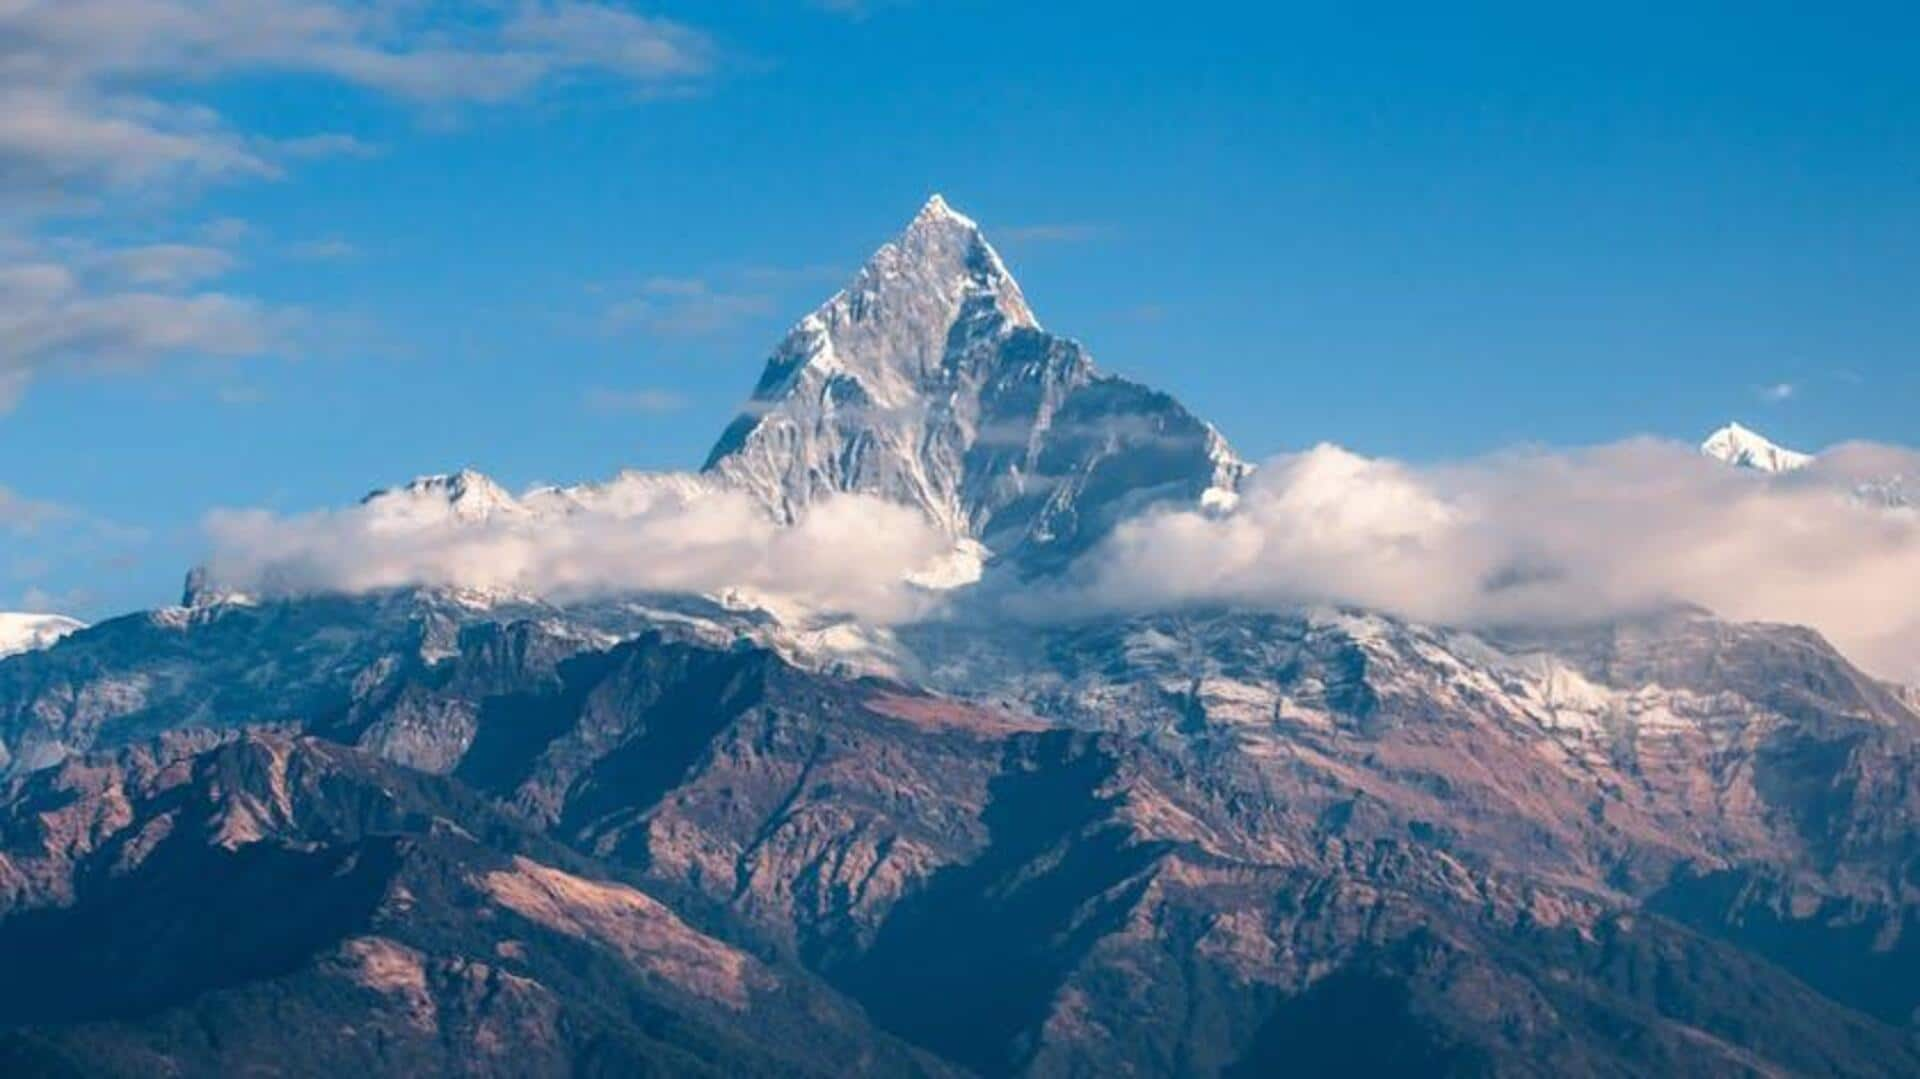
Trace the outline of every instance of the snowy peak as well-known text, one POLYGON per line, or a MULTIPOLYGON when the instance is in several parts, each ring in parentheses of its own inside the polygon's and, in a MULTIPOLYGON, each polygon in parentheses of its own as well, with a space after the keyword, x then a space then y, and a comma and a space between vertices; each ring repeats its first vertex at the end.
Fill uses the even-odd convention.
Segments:
POLYGON ((1048 562, 1085 547, 1124 514, 1156 501, 1193 499, 1235 484, 1245 468, 1215 431, 1165 394, 1098 372, 1080 344, 1042 330, 1019 286, 978 225, 937 195, 928 200, 900 235, 880 247, 844 289, 799 323, 774 351, 750 401, 711 450, 705 472, 752 495, 781 520, 795 520, 810 504, 837 492, 861 492, 919 508, 951 537, 981 541, 997 556, 1045 548, 1048 562))
POLYGON ((1039 329, 1019 286, 977 224, 934 195, 900 235, 877 250, 846 287, 794 327, 762 382, 761 391, 778 390, 798 379, 850 380, 869 402, 885 407, 909 403, 941 376, 949 332, 957 322, 990 323, 997 327, 1039 329))
POLYGON ((68 634, 85 627, 84 623, 60 615, 10 612, 0 612, 0 657, 46 648, 68 634))
POLYGON ((1736 422, 1732 422, 1710 434, 1700 447, 1702 454, 1734 466, 1769 473, 1780 473, 1802 468, 1814 460, 1811 455, 1784 448, 1736 422))
POLYGON ((485 474, 469 469, 454 473, 419 477, 400 487, 374 491, 362 499, 362 505, 371 513, 395 523, 423 524, 441 520, 472 522, 525 515, 527 511, 511 494, 485 474))
POLYGON ((1013 324, 1035 329, 1039 326, 1009 270, 975 221, 953 209, 938 193, 931 196, 898 239, 879 250, 860 275, 871 283, 870 273, 902 272, 938 289, 950 290, 958 299, 986 298, 1013 324))

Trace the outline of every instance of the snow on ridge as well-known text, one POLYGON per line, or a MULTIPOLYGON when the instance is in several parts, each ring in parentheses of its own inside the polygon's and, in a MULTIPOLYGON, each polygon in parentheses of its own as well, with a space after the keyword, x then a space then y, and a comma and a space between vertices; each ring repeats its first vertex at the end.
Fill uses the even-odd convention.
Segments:
POLYGON ((47 648, 68 634, 84 628, 86 623, 56 614, 13 612, 0 612, 0 657, 47 648))
POLYGON ((1784 448, 1737 422, 1731 422, 1709 435, 1700 448, 1703 454, 1731 465, 1774 474, 1797 470, 1813 462, 1813 455, 1784 448))

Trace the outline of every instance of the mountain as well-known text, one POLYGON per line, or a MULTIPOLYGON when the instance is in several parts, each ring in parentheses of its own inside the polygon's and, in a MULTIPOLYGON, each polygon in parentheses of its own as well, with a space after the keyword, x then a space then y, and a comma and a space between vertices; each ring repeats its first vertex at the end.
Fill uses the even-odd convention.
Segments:
POLYGON ((10 612, 0 612, 0 657, 47 647, 63 636, 84 627, 84 623, 60 615, 10 612))
POLYGON ((759 958, 691 924, 621 873, 545 838, 464 788, 325 742, 259 730, 236 736, 184 736, 34 774, 12 785, 0 810, 0 951, 10 975, 0 993, 0 1065, 9 1074, 622 1074, 945 1075, 953 1070, 873 1028, 857 1008, 791 964, 759 958))
MULTIPOLYGON (((110 619, 0 664, 0 1070, 37 1075, 262 1073, 1073 1075, 1920 1075, 1920 698, 1870 679, 1809 629, 1726 622, 1687 607, 1589 623, 1465 630, 1350 609, 1188 609, 1017 622, 963 601, 917 623, 804 625, 724 596, 622 594, 572 601, 444 588, 236 595, 201 583, 185 605, 110 619)), ((560 518, 744 496, 781 521, 846 491, 907 502, 1015 587, 1053 570, 1142 505, 1230 503, 1245 468, 1213 430, 1163 394, 1099 373, 1076 344, 1045 332, 978 227, 936 198, 835 297, 790 333, 704 469, 513 493, 469 471, 376 491, 349 513, 376 531, 506 530, 529 543, 560 518)))
POLYGON ((1904 1074, 1914 1069, 1915 935, 1920 717, 1809 633, 1780 626, 1729 626, 1693 612, 1553 634, 1478 636, 1352 613, 1190 612, 1039 627, 925 627, 946 692, 798 668, 763 648, 645 631, 599 634, 568 612, 440 609, 419 597, 295 600, 104 624, 30 660, 6 687, 10 741, 85 701, 95 750, 15 777, 1 801, 0 902, 0 961, 60 990, 0 1000, 0 1027, 34 1052, 126 1074, 168 1059, 244 1067, 287 1045, 284 1021, 381 1030, 388 1057, 348 1040, 339 1059, 382 1075, 468 1051, 483 1073, 503 1025, 537 1051, 531 1070, 693 1053, 750 1068, 769 1051, 806 1070, 799 1029, 872 1053, 874 1075, 947 1064, 981 1074, 1257 1074, 1291 1061, 1307 1071, 1904 1074), (672 957, 691 949, 790 987, 833 1019, 785 1018, 777 992, 740 1013, 717 1009, 672 957), (192 921, 157 952, 119 944, 187 912, 209 880, 232 897, 236 958, 210 962, 192 921), (465 618, 421 652, 424 617, 465 618), (319 911, 246 897, 311 892, 319 911), (171 681, 173 706, 141 694, 171 681))
POLYGON ((468 468, 449 474, 421 476, 401 486, 376 490, 364 497, 360 507, 382 527, 478 524, 492 522, 535 522, 581 512, 599 512, 617 516, 633 515, 666 500, 689 501, 713 492, 717 486, 704 477, 689 473, 623 471, 608 482, 536 487, 516 497, 486 475, 468 468))
MULTIPOLYGON (((450 528, 521 528, 536 536, 541 522, 582 512, 628 517, 721 494, 745 494, 775 522, 792 524, 825 497, 861 493, 915 508, 955 545, 948 557, 909 578, 937 590, 972 583, 989 563, 1027 574, 1059 569, 1095 544, 1118 522, 1156 504, 1227 505, 1250 470, 1216 430, 1164 393, 1099 371, 1079 343, 1043 331, 1014 279, 977 224, 934 195, 898 237, 882 246, 847 286, 797 325, 776 349, 748 403, 722 434, 699 474, 625 472, 606 483, 537 488, 517 496, 470 468, 371 492, 356 509, 367 531, 391 533, 450 528)), ((251 588, 199 574, 186 587, 187 606, 247 597, 251 588)))
POLYGON ((1216 431, 1165 394, 1097 370, 1081 345, 1042 330, 1017 284, 978 226, 935 195, 898 238, 882 247, 843 290, 793 328, 771 357, 747 406, 727 428, 708 456, 704 472, 750 492, 781 519, 792 520, 814 502, 838 491, 867 493, 917 507, 953 538, 980 541, 992 554, 1031 566, 1058 566, 1099 539, 1118 520, 1156 501, 1229 498, 1247 469, 1216 431))
POLYGON ((1701 445, 1701 453, 1731 465, 1768 473, 1779 473, 1800 469, 1811 463, 1814 456, 1778 446, 1759 434, 1735 422, 1726 425, 1712 433, 1701 445))

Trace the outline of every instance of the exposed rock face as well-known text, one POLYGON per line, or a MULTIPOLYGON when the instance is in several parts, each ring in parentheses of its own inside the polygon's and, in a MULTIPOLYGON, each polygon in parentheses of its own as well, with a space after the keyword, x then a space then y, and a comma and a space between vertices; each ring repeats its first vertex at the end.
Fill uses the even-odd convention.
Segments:
MULTIPOLYGON (((318 732, 448 773, 434 781, 319 742, 207 733, 17 778, 0 892, 0 940, 32 910, 67 909, 94 933, 121 908, 85 881, 159 872, 172 850, 333 849, 339 835, 413 835, 400 864, 460 842, 459 864, 407 885, 406 925, 467 926, 477 905, 516 927, 505 939, 423 938, 382 919, 384 891, 314 892, 329 911, 374 910, 334 925, 291 973, 243 969, 218 988, 167 982, 111 1020, 17 1012, 34 1052, 109 1052, 109 1068, 181 1036, 177 1012, 266 992, 312 1003, 326 971, 386 1000, 381 1022, 485 1041, 510 1029, 576 1063, 581 1049, 561 1036, 574 983, 501 958, 546 938, 576 943, 701 1014, 763 1014, 761 978, 860 1006, 888 1035, 871 1034, 876 1072, 932 1065, 886 1054, 896 1036, 981 1074, 1256 1073, 1289 1056, 1386 1070, 1741 1071, 1895 1075, 1913 1069, 1908 951, 1914 914, 1916 717, 1809 633, 1684 615, 1578 633, 1478 638, 1351 614, 1248 615, 1223 611, 916 641, 936 671, 979 688, 972 701, 804 671, 763 650, 646 634, 611 644, 550 618, 468 625, 437 656, 354 678, 318 732), (348 806, 373 822, 320 828, 302 806, 348 806), (335 797, 341 769, 378 777, 335 797), (1354 1013, 1380 1017, 1377 1038, 1358 1039, 1354 1013), (432 809, 380 808, 430 793, 432 809)), ((248 620, 142 631, 220 635, 227 663, 246 660, 234 627, 250 625, 269 654, 285 646, 268 628, 301 616, 256 610, 248 620)), ((222 888, 301 887, 298 859, 222 888)), ((176 892, 141 884, 159 912, 176 892)))
POLYGON ((948 1069, 870 1028, 855 1010, 801 971, 757 958, 696 928, 639 887, 525 829, 458 785, 421 776, 333 744, 253 733, 230 740, 176 739, 39 773, 15 785, 0 824, 0 953, 10 975, 0 997, 0 1056, 11 1072, 123 1074, 252 1072, 414 1074, 738 1073, 844 1074, 844 1068, 891 1074, 942 1074, 948 1069))
POLYGON ((773 355, 749 403, 710 451, 706 472, 748 490, 786 520, 830 492, 864 492, 918 507, 953 537, 979 540, 994 552, 1036 566, 1052 566, 1085 549, 1122 517, 1152 502, 1227 496, 1246 470, 1218 433, 1163 393, 1097 371, 1079 344, 1042 331, 1014 280, 977 226, 935 195, 900 238, 883 247, 844 290, 794 328, 773 355))

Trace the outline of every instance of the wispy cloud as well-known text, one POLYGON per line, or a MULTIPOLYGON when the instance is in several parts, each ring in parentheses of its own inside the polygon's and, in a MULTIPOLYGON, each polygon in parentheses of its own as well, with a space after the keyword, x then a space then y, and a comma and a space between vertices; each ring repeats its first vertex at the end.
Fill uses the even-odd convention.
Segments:
POLYGON ((1108 230, 1101 226, 1087 223, 1064 223, 1040 223, 993 228, 992 235, 993 240, 1013 244, 1073 243, 1089 241, 1105 235, 1108 230))
POLYGON ((59 504, 24 497, 5 487, 0 485, 0 529, 17 534, 31 533, 48 524, 71 516, 71 511, 59 504))
POLYGON ((359 254, 358 248, 350 242, 334 238, 293 243, 287 249, 287 253, 293 258, 305 261, 336 261, 354 258, 359 254))
POLYGON ((1783 403, 1793 398, 1798 393, 1798 386, 1791 382, 1782 381, 1773 383, 1760 387, 1758 391, 1760 398, 1770 403, 1783 403))
POLYGON ((606 306, 600 319, 604 331, 617 334, 637 330, 671 336, 702 336, 731 330, 750 320, 772 312, 772 298, 758 293, 717 290, 701 278, 655 277, 642 282, 636 290, 606 306))
POLYGON ((794 266, 750 265, 739 268, 732 273, 741 284, 760 289, 776 290, 799 287, 810 287, 842 283, 853 273, 845 267, 821 263, 794 266))
MULTIPOLYGON (((599 81, 650 93, 698 85, 713 71, 717 51, 705 34, 675 22, 642 16, 622 4, 592 0, 496 0, 464 6, 403 0, 0 0, 0 312, 0 409, 12 405, 36 375, 58 369, 112 370, 175 355, 244 356, 268 351, 281 336, 290 313, 237 292, 199 288, 235 268, 231 248, 250 234, 243 221, 219 222, 197 243, 172 242, 111 249, 40 236, 49 212, 102 211, 158 193, 177 197, 210 182, 281 177, 294 163, 321 157, 365 157, 377 149, 352 134, 330 131, 271 138, 245 130, 208 102, 203 90, 224 77, 285 72, 327 79, 387 96, 431 113, 524 100, 557 85, 599 81)), ((666 306, 652 318, 663 332, 693 332, 726 319, 741 302, 720 295, 666 306)), ((290 248, 293 258, 342 258, 353 252, 342 240, 319 240, 290 248)))
POLYGON ((193 244, 168 243, 130 247, 103 253, 93 258, 93 264, 112 276, 134 286, 174 288, 192 285, 224 276, 234 267, 236 260, 230 252, 218 247, 193 244))
POLYGON ((827 13, 858 21, 863 20, 884 9, 907 7, 915 0, 807 0, 810 6, 827 13))
POLYGON ((146 530, 131 528, 73 506, 25 496, 0 485, 0 566, 0 586, 24 586, 24 591, 9 599, 0 598, 0 607, 71 614, 86 613, 95 596, 85 589, 54 593, 46 591, 40 583, 63 566, 97 570, 94 579, 103 579, 124 571, 127 552, 141 549, 152 541, 146 530))
POLYGON ((200 278, 223 269, 221 252, 184 246, 160 246, 87 254, 68 263, 31 258, 0 264, 0 411, 13 406, 31 379, 51 371, 100 371, 137 367, 156 359, 185 355, 235 357, 260 355, 285 342, 299 314, 228 293, 191 288, 200 278))
POLYGON ((336 157, 365 158, 376 156, 379 151, 377 147, 354 136, 336 133, 324 133, 275 141, 271 144, 280 156, 293 159, 316 159, 336 157))
POLYGON ((673 391, 655 388, 617 389, 605 388, 591 388, 584 394, 585 406, 592 411, 604 413, 656 415, 674 412, 685 408, 688 402, 683 395, 673 391))
POLYGON ((699 81, 713 69, 715 50, 707 36, 675 22, 638 15, 622 6, 579 0, 506 0, 455 13, 443 5, 399 0, 21 0, 0 7, 0 183, 20 194, 70 201, 74 185, 139 186, 166 180, 275 175, 282 160, 369 150, 352 136, 324 132, 275 143, 247 137, 217 112, 178 93, 227 74, 289 72, 328 78, 429 107, 506 103, 563 81, 600 77, 655 91, 699 81))

